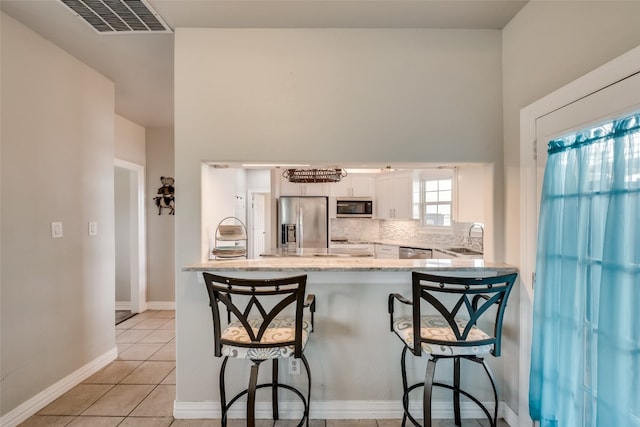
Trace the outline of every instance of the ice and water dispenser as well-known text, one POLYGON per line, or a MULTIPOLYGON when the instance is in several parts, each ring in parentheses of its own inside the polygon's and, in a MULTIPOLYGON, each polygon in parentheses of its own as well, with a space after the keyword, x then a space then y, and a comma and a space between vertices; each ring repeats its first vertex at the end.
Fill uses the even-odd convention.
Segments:
POLYGON ((287 249, 297 249, 297 228, 296 224, 281 224, 281 247, 287 249))

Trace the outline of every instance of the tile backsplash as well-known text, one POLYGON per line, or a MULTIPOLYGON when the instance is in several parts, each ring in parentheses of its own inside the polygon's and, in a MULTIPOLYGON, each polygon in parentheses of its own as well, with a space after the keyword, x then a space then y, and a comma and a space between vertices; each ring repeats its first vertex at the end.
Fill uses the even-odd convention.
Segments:
POLYGON ((351 241, 372 241, 380 239, 380 223, 382 221, 370 219, 342 218, 330 219, 330 239, 347 239, 351 241))
POLYGON ((454 222, 452 233, 437 233, 431 228, 421 226, 418 220, 389 220, 336 218, 331 220, 331 239, 346 239, 354 241, 371 241, 384 240, 410 243, 412 242, 429 243, 441 246, 463 246, 478 250, 482 249, 483 233, 479 227, 474 227, 469 237, 469 231, 473 223, 460 223, 454 222))

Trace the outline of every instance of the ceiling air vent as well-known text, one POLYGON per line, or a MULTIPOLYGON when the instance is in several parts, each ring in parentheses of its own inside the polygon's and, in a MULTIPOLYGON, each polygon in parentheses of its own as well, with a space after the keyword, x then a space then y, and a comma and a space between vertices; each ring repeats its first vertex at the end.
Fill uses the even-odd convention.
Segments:
POLYGON ((156 11, 150 6, 146 0, 59 0, 75 14, 85 21, 100 34, 146 33, 155 32, 165 33, 173 32, 156 11))

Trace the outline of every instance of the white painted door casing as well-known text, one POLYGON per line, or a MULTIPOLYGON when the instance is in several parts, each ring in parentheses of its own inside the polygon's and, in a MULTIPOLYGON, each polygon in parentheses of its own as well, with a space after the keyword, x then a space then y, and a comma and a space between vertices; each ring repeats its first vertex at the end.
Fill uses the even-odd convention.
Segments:
POLYGON ((531 344, 531 323, 535 269, 539 203, 546 156, 546 144, 548 140, 587 126, 622 116, 640 107, 640 48, 638 47, 521 110, 520 118, 521 174, 521 238, 520 279, 522 290, 520 294, 520 351, 519 426, 528 427, 534 424, 528 414, 529 373, 531 344))

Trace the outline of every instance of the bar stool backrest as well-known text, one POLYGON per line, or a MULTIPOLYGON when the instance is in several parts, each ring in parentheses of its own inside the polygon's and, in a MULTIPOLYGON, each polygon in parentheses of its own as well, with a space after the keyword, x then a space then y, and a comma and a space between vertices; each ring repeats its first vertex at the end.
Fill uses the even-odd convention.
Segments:
POLYGON ((412 314, 414 333, 413 353, 417 356, 421 355, 422 343, 451 346, 472 346, 493 345, 492 354, 496 357, 500 355, 503 318, 508 298, 518 273, 479 278, 467 277, 452 277, 416 272, 412 273, 413 310, 412 314), (420 332, 421 316, 434 314, 434 311, 444 319, 453 332, 457 341, 447 341, 435 339, 423 338, 420 332), (483 324, 487 323, 490 326, 481 328, 489 337, 482 340, 467 340, 473 326, 478 327, 479 322, 483 324), (465 327, 460 329, 455 318, 469 319, 465 327))
POLYGON ((303 275, 285 278, 267 279, 242 279, 221 276, 204 272, 203 276, 209 297, 213 320, 214 334, 215 356, 221 357, 223 345, 228 345, 258 348, 268 348, 288 346, 294 346, 294 357, 300 357, 302 353, 303 311, 305 296, 307 275, 303 275), (292 341, 272 343, 262 343, 261 340, 270 323, 278 316, 285 315, 293 309, 295 318, 295 335, 292 341), (221 335, 226 325, 222 325, 220 308, 226 308, 227 314, 227 324, 235 320, 241 324, 250 339, 248 343, 240 343, 223 339, 221 335), (253 320, 255 331, 249 320, 253 320))

